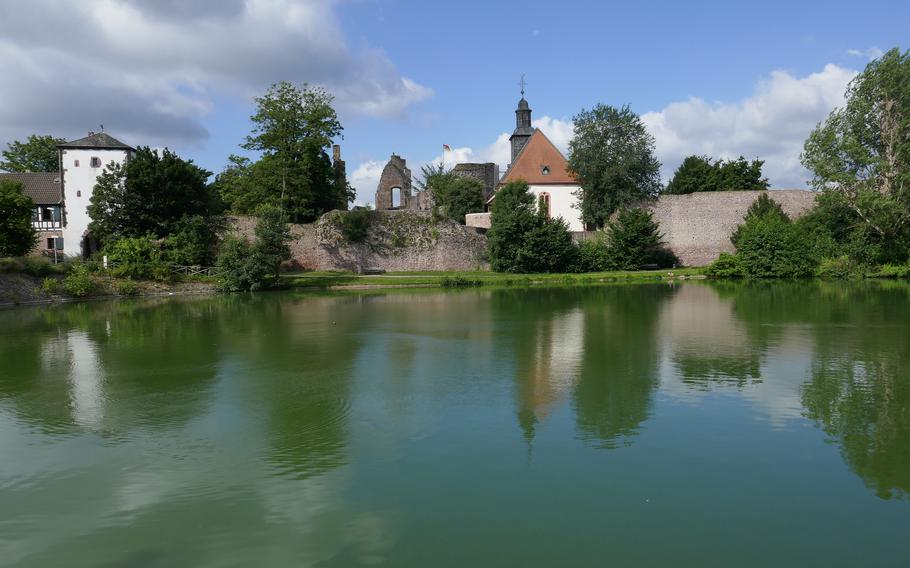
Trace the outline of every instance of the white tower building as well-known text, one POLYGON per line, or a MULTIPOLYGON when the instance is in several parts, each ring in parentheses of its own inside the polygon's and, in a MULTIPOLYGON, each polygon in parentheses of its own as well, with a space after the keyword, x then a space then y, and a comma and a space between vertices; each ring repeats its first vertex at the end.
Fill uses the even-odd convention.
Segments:
POLYGON ((60 174, 64 206, 63 217, 63 251, 66 256, 72 258, 85 257, 95 250, 96 244, 87 232, 90 220, 87 209, 98 177, 110 162, 125 163, 135 150, 105 133, 100 133, 89 133, 88 137, 58 145, 60 174))

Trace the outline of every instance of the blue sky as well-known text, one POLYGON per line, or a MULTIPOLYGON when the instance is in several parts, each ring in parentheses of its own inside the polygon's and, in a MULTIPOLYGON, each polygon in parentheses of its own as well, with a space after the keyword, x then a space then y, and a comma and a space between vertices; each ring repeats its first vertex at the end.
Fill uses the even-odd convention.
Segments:
POLYGON ((876 52, 898 46, 906 50, 910 3, 767 2, 744 4, 729 2, 465 2, 273 0, 85 0, 74 6, 48 0, 0 0, 5 18, 0 24, 0 72, 8 79, 0 87, 0 145, 36 131, 75 137, 103 122, 109 132, 133 144, 167 146, 217 173, 248 131, 252 96, 281 79, 325 85, 336 94, 345 130, 342 150, 361 202, 371 200, 379 168, 393 151, 405 156, 415 172, 420 164, 438 157, 443 142, 457 149, 449 160, 493 160, 505 165, 503 134, 513 129, 519 75, 527 75, 527 94, 539 126, 564 149, 571 135, 571 115, 598 102, 629 105, 646 119, 668 176, 685 154, 766 158, 766 171, 775 187, 801 187, 806 175, 798 163, 799 148, 809 129, 841 101, 844 85, 876 52))

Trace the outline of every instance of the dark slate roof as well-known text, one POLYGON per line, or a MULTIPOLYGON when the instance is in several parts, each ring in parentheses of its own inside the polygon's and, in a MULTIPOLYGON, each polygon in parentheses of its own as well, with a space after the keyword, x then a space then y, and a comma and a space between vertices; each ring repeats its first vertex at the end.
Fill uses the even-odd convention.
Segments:
POLYGON ((116 149, 133 150, 133 148, 123 143, 104 132, 98 133, 90 133, 89 136, 73 141, 58 145, 58 148, 73 148, 116 149))
POLYGON ((34 201, 36 205, 56 205, 62 203, 62 192, 59 173, 29 172, 31 173, 0 173, 0 181, 7 180, 17 181, 21 183, 23 188, 23 193, 28 196, 34 201))

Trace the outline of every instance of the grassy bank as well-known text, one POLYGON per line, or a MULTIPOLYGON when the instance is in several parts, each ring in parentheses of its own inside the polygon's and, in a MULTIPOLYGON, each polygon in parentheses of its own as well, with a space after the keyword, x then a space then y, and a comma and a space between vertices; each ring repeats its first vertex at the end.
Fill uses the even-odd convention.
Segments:
POLYGON ((696 278, 703 278, 703 270, 699 268, 683 268, 685 269, 645 271, 621 271, 579 274, 518 274, 487 272, 462 272, 456 271, 434 272, 396 272, 377 275, 362 275, 341 271, 288 273, 281 276, 280 287, 295 288, 338 289, 423 287, 529 286, 540 285, 574 285, 628 281, 651 281, 696 278))

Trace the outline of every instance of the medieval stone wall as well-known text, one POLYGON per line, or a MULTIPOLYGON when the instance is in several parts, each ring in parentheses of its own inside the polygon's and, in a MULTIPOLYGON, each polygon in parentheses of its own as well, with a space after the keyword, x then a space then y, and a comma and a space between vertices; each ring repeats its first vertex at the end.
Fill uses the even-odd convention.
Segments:
MULTIPOLYGON (((733 191, 729 192, 702 192, 685 195, 665 195, 649 206, 667 244, 686 266, 704 266, 715 260, 721 252, 735 252, 730 238, 737 226, 741 224, 749 207, 761 193, 757 191, 733 191)), ((768 192, 791 218, 798 218, 814 205, 815 193, 801 190, 772 190, 768 192)), ((466 215, 466 225, 483 230, 490 228, 490 212, 466 215)), ((595 237, 597 232, 573 233, 576 242, 595 237)))
MULTIPOLYGON (((664 240, 685 266, 704 266, 716 259, 720 252, 735 252, 730 238, 737 226, 741 224, 749 207, 762 192, 756 191, 733 191, 729 192, 700 192, 684 195, 663 195, 649 207, 664 236, 664 240)), ((815 193, 801 190, 770 190, 769 195, 780 204, 785 213, 792 218, 797 218, 806 212, 814 205, 815 193)))
POLYGON ((460 176, 474 178, 483 184, 483 195, 485 203, 490 198, 495 188, 499 181, 499 168, 497 164, 493 163, 458 163, 452 170, 453 173, 460 176))
MULTIPOLYGON (((488 265, 485 259, 486 238, 479 230, 449 221, 435 219, 426 211, 372 211, 372 222, 364 242, 352 243, 345 238, 341 228, 340 219, 344 212, 330 212, 313 224, 291 225, 292 240, 290 244, 292 255, 289 268, 301 270, 345 270, 357 272, 366 269, 379 269, 391 271, 487 270, 488 265)), ((232 231, 252 240, 256 220, 248 217, 231 218, 232 231)))

